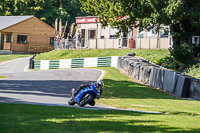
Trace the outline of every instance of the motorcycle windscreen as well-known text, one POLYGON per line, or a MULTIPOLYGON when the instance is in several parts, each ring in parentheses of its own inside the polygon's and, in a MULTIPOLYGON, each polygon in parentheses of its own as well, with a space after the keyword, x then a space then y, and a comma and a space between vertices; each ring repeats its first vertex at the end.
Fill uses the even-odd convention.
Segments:
POLYGON ((95 84, 93 83, 91 87, 92 88, 94 93, 96 94, 94 95, 98 95, 98 93, 100 93, 96 88, 95 84))

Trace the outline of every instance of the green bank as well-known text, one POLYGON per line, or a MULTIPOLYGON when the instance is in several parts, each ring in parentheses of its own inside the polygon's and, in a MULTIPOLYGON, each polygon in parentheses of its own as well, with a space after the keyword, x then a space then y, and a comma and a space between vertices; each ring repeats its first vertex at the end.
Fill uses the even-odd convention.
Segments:
POLYGON ((26 54, 8 54, 6 55, 0 55, 0 62, 6 61, 14 59, 26 57, 30 57, 32 55, 26 54))

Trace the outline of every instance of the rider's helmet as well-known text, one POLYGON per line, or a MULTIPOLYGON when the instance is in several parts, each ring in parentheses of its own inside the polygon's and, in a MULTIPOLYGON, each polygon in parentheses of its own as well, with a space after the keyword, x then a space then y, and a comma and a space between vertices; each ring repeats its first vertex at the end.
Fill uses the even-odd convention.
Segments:
POLYGON ((96 82, 96 88, 101 89, 99 88, 103 88, 104 84, 105 83, 101 80, 100 80, 96 82))

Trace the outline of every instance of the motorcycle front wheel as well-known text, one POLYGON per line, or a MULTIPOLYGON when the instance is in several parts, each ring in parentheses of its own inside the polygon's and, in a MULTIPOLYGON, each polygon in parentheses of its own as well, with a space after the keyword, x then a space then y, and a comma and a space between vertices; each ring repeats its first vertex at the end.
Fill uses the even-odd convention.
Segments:
POLYGON ((75 103, 76 102, 72 99, 71 98, 68 102, 69 105, 74 105, 75 103))
POLYGON ((83 98, 82 96, 81 102, 80 100, 79 106, 83 107, 93 99, 93 96, 89 94, 86 94, 83 98))

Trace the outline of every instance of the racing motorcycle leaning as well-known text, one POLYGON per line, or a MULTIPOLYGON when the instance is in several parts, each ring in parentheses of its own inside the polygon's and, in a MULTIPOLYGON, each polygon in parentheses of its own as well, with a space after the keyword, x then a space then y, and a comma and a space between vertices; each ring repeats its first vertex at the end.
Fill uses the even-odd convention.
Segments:
POLYGON ((104 85, 103 81, 101 80, 99 81, 98 81, 94 83, 85 85, 81 85, 78 91, 75 91, 74 87, 71 91, 71 98, 68 102, 69 105, 73 105, 77 104, 82 107, 86 105, 87 104, 92 105, 90 106, 94 106, 95 104, 95 100, 96 98, 99 99, 103 91, 103 89, 102 89, 104 85))

